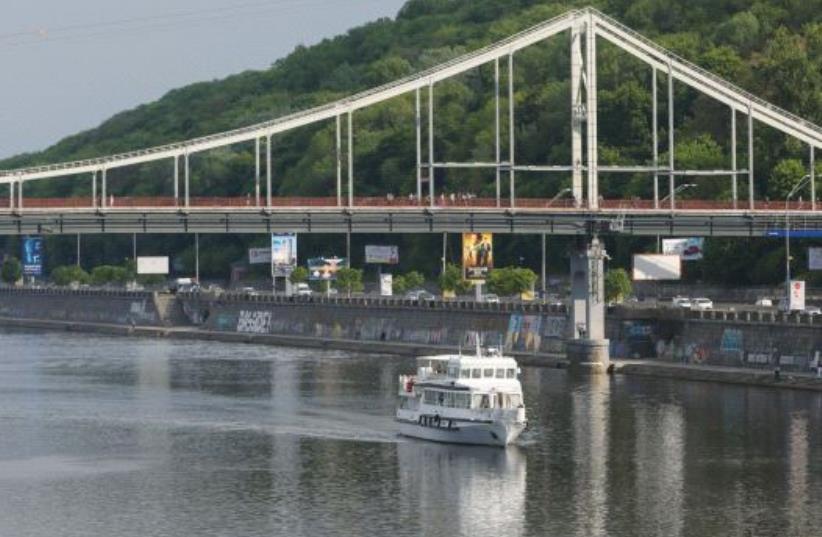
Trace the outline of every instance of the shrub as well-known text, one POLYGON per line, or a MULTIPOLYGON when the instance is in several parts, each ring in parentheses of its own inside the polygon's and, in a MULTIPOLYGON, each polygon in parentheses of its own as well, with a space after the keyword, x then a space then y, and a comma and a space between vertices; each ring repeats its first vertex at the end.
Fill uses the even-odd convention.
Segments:
POLYGON ((11 284, 16 283, 22 276, 22 266, 19 260, 13 256, 6 259, 0 270, 0 276, 4 282, 11 284))
POLYGON ((90 275, 80 267, 76 265, 67 265, 55 268, 51 274, 51 278, 54 283, 61 286, 65 286, 75 282, 82 284, 88 284, 91 280, 90 275))

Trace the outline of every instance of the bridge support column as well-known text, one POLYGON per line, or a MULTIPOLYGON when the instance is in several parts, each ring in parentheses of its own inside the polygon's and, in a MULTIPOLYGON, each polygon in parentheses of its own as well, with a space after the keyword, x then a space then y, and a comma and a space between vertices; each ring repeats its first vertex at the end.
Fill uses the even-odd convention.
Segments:
POLYGON ((575 23, 571 31, 571 118, 572 168, 572 190, 575 206, 580 207, 583 202, 583 149, 582 140, 583 123, 585 116, 585 107, 583 103, 582 88, 582 71, 583 67, 582 46, 582 40, 584 25, 575 23))
POLYGON ((581 241, 571 253, 571 276, 572 280, 570 318, 571 337, 566 343, 566 353, 571 367, 596 373, 605 372, 609 364, 609 342, 605 337, 604 263, 607 256, 604 247, 596 236, 588 240, 581 241))
POLYGON ((14 209, 14 196, 15 192, 14 187, 14 182, 10 182, 8 183, 9 187, 9 209, 12 210, 14 209))

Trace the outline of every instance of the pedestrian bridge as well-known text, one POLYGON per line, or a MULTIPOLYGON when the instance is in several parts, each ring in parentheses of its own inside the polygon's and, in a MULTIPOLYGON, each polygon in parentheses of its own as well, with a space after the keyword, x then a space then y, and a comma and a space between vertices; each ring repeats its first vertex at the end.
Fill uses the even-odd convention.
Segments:
POLYGON ((763 236, 782 230, 822 230, 822 211, 818 205, 814 167, 816 148, 822 146, 822 128, 773 105, 671 53, 596 10, 590 8, 568 12, 501 41, 406 78, 325 105, 258 124, 180 142, 72 162, 45 164, 0 172, 0 196, 5 188, 9 203, 0 206, 0 234, 39 233, 123 233, 200 232, 253 233, 271 231, 322 232, 453 232, 477 230, 516 233, 592 234, 621 233, 642 235, 763 236), (545 40, 565 38, 570 43, 570 124, 558 126, 571 132, 570 162, 523 163, 517 156, 515 81, 516 55, 545 40), (604 40, 645 63, 650 72, 652 146, 648 163, 600 164, 597 83, 597 45, 604 40), (415 133, 415 165, 407 171, 417 179, 409 192, 387 192, 381 196, 361 196, 370 178, 357 175, 353 116, 360 111, 401 96, 412 97, 415 113, 409 129, 415 133), (444 161, 435 140, 435 91, 442 82, 484 66, 493 66, 494 158, 489 161, 444 161), (324 197, 276 197, 272 157, 272 137, 298 128, 331 122, 336 156, 328 178, 337 186, 324 197), (677 169, 674 84, 685 85, 720 103, 727 110, 730 156, 726 169, 677 169), (807 150, 807 176, 798 178, 787 200, 770 200, 756 190, 754 142, 755 125, 763 125, 799 141, 807 150), (251 143, 256 157, 247 177, 247 196, 227 197, 192 192, 191 159, 211 150, 251 143), (121 177, 140 166, 168 163, 167 191, 151 196, 112 194, 113 169, 121 177), (600 193, 601 178, 614 175, 647 176, 649 194, 646 198, 608 199, 600 193), (449 191, 438 176, 446 170, 485 170, 490 180, 484 197, 449 191), (33 185, 46 181, 81 181, 88 185, 87 197, 39 198, 33 185), (557 178, 556 185, 570 184, 541 199, 518 194, 518 181, 533 173, 557 178), (693 181, 706 178, 727 182, 730 194, 716 200, 700 194, 693 181), (659 102, 663 102, 667 124, 664 141, 659 137, 659 102), (736 135, 742 129, 747 147, 741 148, 736 135))

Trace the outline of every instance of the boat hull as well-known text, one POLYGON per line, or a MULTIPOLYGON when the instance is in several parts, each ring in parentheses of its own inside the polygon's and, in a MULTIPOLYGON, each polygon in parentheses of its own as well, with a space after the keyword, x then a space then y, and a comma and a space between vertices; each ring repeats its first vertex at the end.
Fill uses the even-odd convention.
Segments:
POLYGON ((498 422, 454 421, 449 428, 444 419, 440 425, 422 425, 418 422, 411 421, 397 418, 400 435, 432 441, 446 443, 496 446, 503 447, 515 441, 525 428, 526 423, 514 422, 508 423, 498 422))

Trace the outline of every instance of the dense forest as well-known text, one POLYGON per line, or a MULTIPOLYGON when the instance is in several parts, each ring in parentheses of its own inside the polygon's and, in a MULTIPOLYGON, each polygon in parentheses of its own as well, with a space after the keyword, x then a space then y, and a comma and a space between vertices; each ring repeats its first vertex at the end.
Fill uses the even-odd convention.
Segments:
MULTIPOLYGON (((299 47, 265 71, 251 71, 174 90, 155 102, 116 115, 97 128, 69 137, 40 153, 20 155, 0 162, 0 169, 85 158, 166 143, 251 124, 319 105, 444 62, 576 7, 592 5, 689 60, 782 107, 817 124, 822 123, 822 0, 590 0, 582 2, 541 0, 410 0, 393 20, 381 19, 310 47, 299 47)), ((570 163, 570 122, 569 41, 565 34, 517 53, 515 62, 517 162, 523 164, 570 163)), ((604 164, 651 164, 651 68, 601 40, 598 48, 599 78, 600 158, 604 164)), ((409 95, 356 113, 354 148, 358 195, 407 194, 415 190, 415 146, 413 96, 409 95)), ((436 160, 494 160, 493 67, 485 66, 436 87, 436 160)), ((720 169, 730 167, 730 111, 678 83, 675 93, 675 155, 677 168, 720 169)), ((331 195, 334 190, 334 123, 329 121, 274 138, 274 174, 276 195, 331 195)), ((780 241, 708 240, 705 261, 689 264, 687 278, 738 284, 778 282, 785 254, 780 241)), ((783 199, 793 183, 807 172, 808 148, 758 124, 755 137, 755 189, 759 198, 783 199)), ((253 192, 253 144, 245 144, 196 156, 192 162, 192 195, 242 195, 253 192)), ((171 193, 171 162, 110 171, 111 194, 155 195, 171 193)), ((205 275, 227 277, 229 263, 241 260, 248 245, 265 243, 265 237, 208 236, 200 257, 205 275)), ((403 269, 419 268, 435 276, 441 237, 384 238, 400 244, 403 269)), ((497 237, 497 264, 539 265, 538 237, 497 237)), ((493 178, 485 172, 461 170, 435 177, 440 190, 493 195, 493 178)), ((130 238, 89 237, 84 265, 116 262, 130 255, 130 238)), ((606 197, 649 197, 653 185, 648 175, 605 177, 600 188, 606 197)), ((518 177, 517 196, 550 197, 570 184, 570 176, 533 174, 518 177)), ((182 264, 191 266, 191 238, 178 236, 140 238, 141 253, 180 255, 182 264)), ((633 238, 607 239, 613 265, 628 266, 631 253, 653 250, 656 241, 633 238)), ((65 181, 43 181, 31 188, 33 195, 91 195, 88 177, 65 181)), ((731 195, 729 179, 702 178, 682 196, 725 200, 731 195)), ((338 237, 301 237, 301 254, 340 254, 338 237)), ((72 262, 74 247, 72 238, 49 237, 50 266, 72 262)), ((567 271, 566 239, 550 239, 552 273, 567 271)), ((660 75, 660 159, 667 159, 665 77, 660 75)), ((356 237, 353 263, 362 258, 362 245, 379 237, 356 237)), ((795 270, 806 266, 802 241, 797 241, 795 270)), ((747 162, 745 134, 740 137, 739 163, 747 162)), ((449 255, 457 259, 458 237, 454 236, 449 255)), ((16 250, 16 241, 7 240, 7 249, 16 250)))

